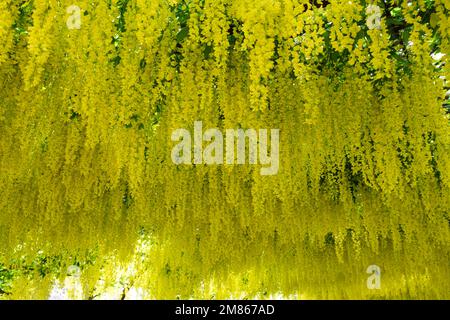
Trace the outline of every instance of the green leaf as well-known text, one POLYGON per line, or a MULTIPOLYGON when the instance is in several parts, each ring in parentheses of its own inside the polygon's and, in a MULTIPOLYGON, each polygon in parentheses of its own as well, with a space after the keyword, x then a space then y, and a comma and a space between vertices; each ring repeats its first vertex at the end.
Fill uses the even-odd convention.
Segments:
POLYGON ((437 27, 439 20, 439 16, 438 18, 437 14, 433 13, 430 16, 430 25, 432 28, 436 28, 436 25, 437 27))
POLYGON ((188 35, 189 31, 189 29, 186 25, 186 27, 181 28, 178 33, 176 37, 177 41, 177 42, 181 43, 188 35))

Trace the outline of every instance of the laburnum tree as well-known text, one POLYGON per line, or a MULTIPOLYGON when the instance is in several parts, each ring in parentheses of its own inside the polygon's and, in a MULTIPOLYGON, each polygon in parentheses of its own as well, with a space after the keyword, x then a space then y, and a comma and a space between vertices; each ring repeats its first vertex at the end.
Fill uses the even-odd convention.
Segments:
POLYGON ((7 299, 47 298, 56 284, 76 275, 81 287, 79 297, 92 300, 118 280, 123 286, 122 299, 133 288, 141 288, 149 298, 190 298, 269 297, 278 293, 286 297, 313 298, 450 298, 450 133, 447 98, 450 44, 449 0, 388 1, 222 0, 0 0, 0 296, 7 299), (173 164, 171 133, 178 128, 193 129, 194 121, 202 121, 205 128, 280 128, 279 172, 275 175, 263 176, 256 165, 173 164), (367 288, 367 267, 373 265, 381 267, 381 286, 377 291, 367 288))

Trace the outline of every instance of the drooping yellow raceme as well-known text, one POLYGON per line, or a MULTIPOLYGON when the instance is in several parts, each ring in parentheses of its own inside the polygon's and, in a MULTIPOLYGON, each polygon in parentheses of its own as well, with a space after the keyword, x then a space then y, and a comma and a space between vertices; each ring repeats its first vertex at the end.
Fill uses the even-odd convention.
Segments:
POLYGON ((34 0, 29 14, 20 0, 0 3, 0 242, 1 262, 14 269, 16 258, 30 259, 40 250, 63 261, 55 272, 18 275, 12 282, 12 298, 46 297, 55 279, 63 280, 66 268, 87 250, 96 250, 95 263, 85 263, 80 279, 86 299, 117 278, 117 265, 134 264, 128 280, 135 287, 145 288, 153 298, 189 298, 270 297, 273 293, 304 298, 449 298, 450 224, 450 126, 443 106, 449 58, 444 54, 439 69, 431 56, 433 35, 439 33, 441 53, 449 54, 449 1, 435 1, 434 21, 423 23, 421 13, 427 9, 424 1, 396 1, 410 30, 407 44, 395 38, 383 12, 378 25, 368 22, 367 1, 332 1, 327 5, 313 5, 304 0, 106 1, 69 0, 57 1, 34 0), (173 131, 182 127, 193 133, 195 121, 202 121, 203 129, 280 129, 279 171, 276 175, 262 176, 259 164, 175 165, 171 158, 173 131), (367 285, 367 268, 373 264, 381 268, 381 290, 371 290, 367 285), (146 259, 140 259, 134 248, 143 233, 151 238, 146 259), (395 52, 408 61, 401 65, 395 52))

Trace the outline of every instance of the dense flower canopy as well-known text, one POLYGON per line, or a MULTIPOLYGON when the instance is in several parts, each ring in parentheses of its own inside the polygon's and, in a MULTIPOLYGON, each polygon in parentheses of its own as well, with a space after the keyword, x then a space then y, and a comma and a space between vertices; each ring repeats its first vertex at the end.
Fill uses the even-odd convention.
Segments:
POLYGON ((0 0, 0 270, 17 270, 8 281, 0 279, 6 298, 46 297, 55 278, 64 279, 68 265, 80 265, 84 298, 93 297, 100 279, 113 279, 117 265, 134 265, 133 286, 146 289, 155 298, 225 298, 231 296, 267 296, 274 293, 320 298, 450 298, 450 128, 445 106, 450 52, 450 0, 389 1, 225 0, 36 0, 32 1, 0 0), (171 159, 171 134, 177 127, 192 130, 195 120, 210 128, 280 128, 280 162, 278 175, 262 176, 255 165, 175 165, 171 159), (367 267, 374 264, 383 270, 381 290, 366 289, 367 267), (135 249, 144 237, 150 244, 144 260, 135 249))

